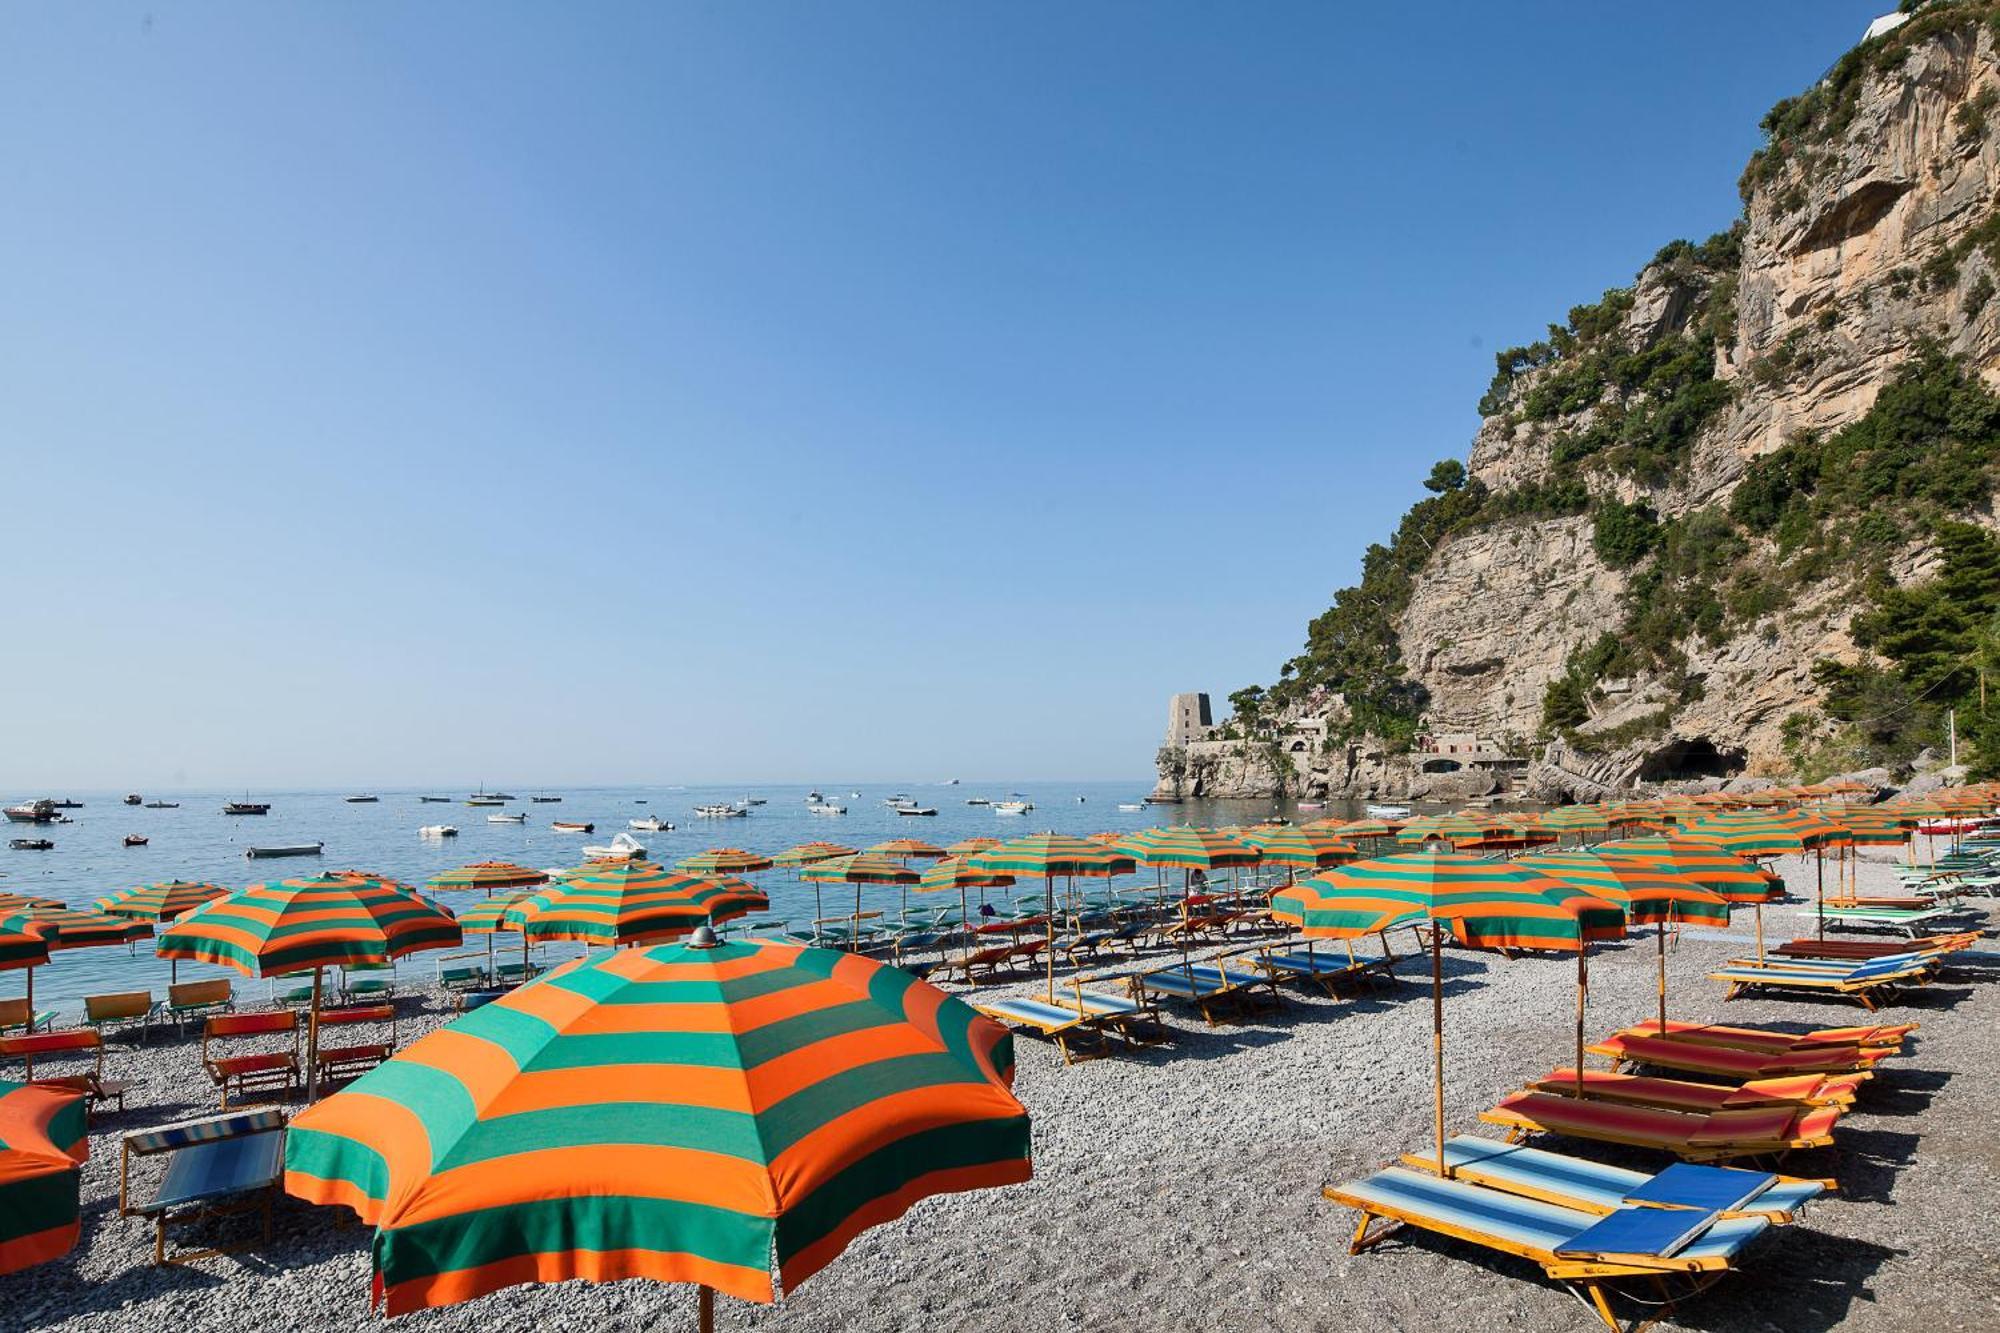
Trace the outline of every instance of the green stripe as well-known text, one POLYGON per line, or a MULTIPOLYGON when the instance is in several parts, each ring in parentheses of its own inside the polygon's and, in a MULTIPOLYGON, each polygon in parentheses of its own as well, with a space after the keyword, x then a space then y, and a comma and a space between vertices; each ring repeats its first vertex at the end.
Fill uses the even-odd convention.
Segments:
POLYGON ((80 1170, 73 1168, 67 1170, 53 1169, 47 1174, 16 1180, 0 1188, 0 1245, 77 1220, 79 1216, 80 1170))
POLYGON ((389 1172, 385 1159, 373 1148, 347 1137, 309 1128, 293 1127, 285 1135, 284 1159, 286 1170, 322 1179, 347 1182, 369 1198, 379 1201, 386 1199, 389 1183, 389 1172))

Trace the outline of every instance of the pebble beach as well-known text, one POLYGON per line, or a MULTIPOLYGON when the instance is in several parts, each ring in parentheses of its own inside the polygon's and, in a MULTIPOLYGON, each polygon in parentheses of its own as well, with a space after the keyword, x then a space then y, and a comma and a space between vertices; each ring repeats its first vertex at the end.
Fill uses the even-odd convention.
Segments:
MULTIPOLYGON (((1034 1117, 1034 1180, 1025 1185, 929 1199, 860 1237, 837 1262, 772 1308, 722 1300, 716 1326, 779 1330, 994 1328, 1049 1330, 1593 1327, 1595 1319, 1533 1265, 1408 1229, 1359 1257, 1346 1252, 1355 1217, 1319 1192, 1431 1143, 1429 964, 1402 933, 1398 984, 1336 1001, 1289 986, 1283 1006, 1210 1028, 1191 1010, 1169 1007, 1170 1044, 1067 1067, 1049 1043, 1018 1035, 1016 1090, 1034 1117)), ((1684 1307, 1664 1326, 1706 1329, 1990 1330, 2000 1319, 2000 1244, 1990 1226, 1991 1183, 2000 1166, 1990 1127, 2000 1121, 1999 958, 1974 956, 1872 1020, 1922 1024, 1840 1125, 1838 1148, 1794 1156, 1784 1169, 1840 1181, 1796 1226, 1775 1229, 1735 1274, 1684 1307)), ((152 1267, 151 1225, 117 1216, 119 1138, 124 1132, 214 1110, 195 1036, 115 1037, 106 1075, 136 1081, 125 1111, 95 1116, 84 1182, 84 1239, 69 1257, 0 1280, 14 1327, 62 1330, 345 1328, 369 1321, 368 1234, 341 1211, 281 1200, 271 1244, 178 1267, 152 1267)), ((1572 1058, 1573 961, 1446 950, 1447 1132, 1503 1133, 1477 1122, 1478 1111, 1572 1058)), ((406 1330, 694 1328, 690 1289, 645 1282, 506 1289, 473 1303, 396 1319, 406 1330)), ((1723 1000, 1709 968, 1754 950, 1747 911, 1726 932, 1682 931, 1668 957, 1671 1016, 1805 1030, 1871 1020, 1857 1005, 1822 1000, 1723 1000)), ((1593 1038, 1654 1013, 1655 942, 1643 931, 1591 955, 1588 1033, 1593 1038)), ((1778 861, 1796 900, 1764 913, 1771 942, 1812 933, 1812 861, 1778 861)), ((453 1016, 440 994, 406 989, 399 1000, 404 1043, 453 1016)), ((1540 1145, 1648 1170, 1665 1164, 1655 1154, 1551 1139, 1540 1145)), ((1858 876, 1864 893, 1892 885, 1886 854, 1866 855, 1858 876)), ((1028 979, 977 993, 1031 992, 1028 979)))

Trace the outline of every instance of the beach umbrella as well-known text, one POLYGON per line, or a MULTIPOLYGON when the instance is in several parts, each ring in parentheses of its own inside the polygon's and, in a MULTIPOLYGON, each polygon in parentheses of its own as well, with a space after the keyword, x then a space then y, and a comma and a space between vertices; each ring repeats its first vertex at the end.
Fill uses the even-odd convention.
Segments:
POLYGON ((1672 835, 1650 835, 1601 843, 1591 850, 1606 860, 1626 860, 1652 867, 1675 879, 1712 892, 1733 905, 1752 905, 1756 924, 1757 957, 1762 960, 1765 954, 1761 914, 1762 905, 1783 895, 1783 882, 1779 876, 1767 869, 1709 843, 1694 842, 1672 835))
POLYGON ((0 970, 12 970, 45 965, 49 960, 47 935, 29 923, 24 930, 0 929, 0 970))
POLYGON ((72 1250, 80 1235, 80 1168, 89 1156, 86 1094, 46 1085, 0 1080, 0 1274, 12 1273, 62 1256, 72 1250))
POLYGON ((490 894, 498 890, 534 887, 547 883, 551 877, 547 872, 504 861, 483 861, 444 871, 426 882, 433 891, 482 890, 490 894))
POLYGON ((1199 871, 1207 878, 1217 871, 1257 864, 1262 858, 1262 851, 1237 836, 1218 830, 1182 826, 1146 829, 1128 835, 1115 846, 1135 859, 1135 863, 1160 871, 1177 867, 1183 871, 1183 899, 1192 898, 1192 874, 1199 871))
POLYGON ((1551 950, 1578 954, 1578 1040, 1587 985, 1586 945, 1594 941, 1616 939, 1624 933, 1624 914, 1618 907, 1574 890, 1563 882, 1509 862, 1430 848, 1338 866, 1272 894, 1272 916, 1296 926, 1307 936, 1349 939, 1382 932, 1401 922, 1429 921, 1433 990, 1434 1111, 1439 1175, 1444 1175, 1444 1045, 1441 937, 1447 927, 1463 946, 1501 950, 1551 950))
POLYGON ((856 849, 842 844, 825 841, 813 841, 794 846, 778 853, 772 859, 773 866, 794 869, 844 855, 853 855, 856 849))
POLYGON ((254 978, 313 972, 308 1029, 308 1101, 316 1097, 319 1026, 325 969, 330 966, 380 966, 417 951, 458 946, 463 938, 455 919, 434 904, 397 882, 351 872, 326 872, 303 877, 250 885, 209 902, 180 917, 160 936, 155 950, 162 958, 199 960, 227 967, 254 978))
POLYGON ((372 1301, 392 1316, 529 1282, 642 1278, 699 1284, 700 1328, 712 1327, 712 1291, 762 1303, 796 1290, 866 1228, 894 1220, 925 1196, 1029 1180, 1030 1117, 1012 1093, 1012 1043, 1004 1028, 910 974, 852 953, 759 940, 717 943, 704 931, 693 942, 586 955, 428 1035, 290 1123, 285 1150, 286 1192, 313 1203, 346 1205, 374 1228, 372 1301))
MULTIPOLYGON (((974 886, 983 888, 1011 886, 1015 882, 1013 876, 979 869, 965 857, 946 857, 935 862, 924 871, 915 887, 920 894, 957 889, 961 902, 960 933, 966 950, 969 954, 972 931, 967 895, 968 888, 974 886)), ((966 977, 968 984, 975 984, 969 970, 966 977)))
POLYGON ((1742 857, 1764 857, 1811 852, 1815 853, 1819 925, 1819 934, 1824 937, 1824 897, 1823 852, 1826 847, 1844 845, 1847 837, 1844 827, 1822 816, 1793 811, 1744 810, 1711 815, 1683 826, 1681 837, 1687 841, 1710 844, 1742 857))
POLYGON ((1134 872, 1134 858, 1119 850, 1070 836, 1047 832, 1009 840, 972 858, 972 864, 979 869, 1000 874, 1043 877, 1045 882, 1047 990, 1052 1001, 1055 945, 1054 879, 1059 876, 1112 876, 1134 872))
POLYGON ((888 856, 906 859, 938 859, 948 855, 946 849, 921 839, 909 838, 897 838, 873 845, 866 851, 888 856))
POLYGON ((1611 826, 1613 816, 1597 805, 1574 805, 1562 807, 1542 813, 1539 819, 1540 827, 1558 835, 1569 834, 1581 835, 1607 832, 1611 826))
MULTIPOLYGON (((1257 829, 1240 834, 1240 841, 1259 852, 1261 863, 1285 865, 1290 870, 1301 868, 1318 869, 1341 860, 1358 858, 1359 849, 1341 837, 1320 829, 1289 827, 1277 829, 1257 829)), ((1297 878, 1292 873, 1287 880, 1297 878)))
POLYGON ((649 862, 621 860, 590 863, 511 903, 501 915, 508 927, 522 931, 524 941, 569 941, 615 947, 660 941, 691 933, 701 925, 719 923, 769 908, 768 896, 748 883, 725 877, 691 875, 649 862))
MULTIPOLYGON (((514 931, 516 927, 504 919, 505 911, 532 891, 528 888, 498 890, 492 895, 453 913, 463 935, 482 934, 487 935, 488 976, 490 982, 494 976, 494 935, 514 931)), ((523 976, 525 980, 528 958, 528 942, 524 934, 522 941, 523 976)))
POLYGON ((676 862, 676 868, 686 873, 702 875, 741 875, 759 872, 774 867, 773 858, 735 847, 721 847, 697 853, 676 862))
MULTIPOLYGON (((1729 923, 1730 902, 1718 894, 1672 877, 1667 870, 1578 850, 1534 854, 1516 859, 1515 864, 1561 881, 1579 891, 1622 908, 1629 924, 1653 924, 1656 928, 1659 1032, 1666 1033, 1666 997, 1665 934, 1668 923, 1725 926, 1729 923)), ((1582 1031, 1579 1027, 1577 1059, 1577 1096, 1582 1097, 1582 1031)))
POLYGON ((1351 841, 1396 837, 1405 826, 1407 821, 1370 817, 1361 819, 1344 821, 1328 818, 1311 821, 1305 826, 1310 829, 1323 828, 1351 841))
MULTIPOLYGON (((39 936, 47 953, 129 943, 153 935, 152 925, 87 909, 74 909, 53 900, 8 895, 0 900, 0 937, 39 936)), ((35 968, 49 959, 33 957, 33 945, 15 945, 15 949, 28 959, 10 966, 24 969, 26 1005, 31 1022, 34 1011, 33 985, 35 968)))
POLYGON ((1456 812, 1416 817, 1407 822, 1394 836, 1399 843, 1409 845, 1440 840, 1455 844, 1474 844, 1507 832, 1508 824, 1489 815, 1456 812))
MULTIPOLYGON (((189 882, 175 880, 128 889, 97 899, 94 905, 95 910, 110 915, 159 924, 172 921, 208 901, 227 893, 225 886, 202 882, 189 882)), ((170 960, 170 982, 177 982, 178 960, 170 960)))
POLYGON ((978 854, 1001 845, 1001 839, 985 836, 971 836, 948 845, 944 850, 948 856, 961 857, 978 854))
POLYGON ((860 852, 821 862, 806 868, 801 875, 815 885, 815 938, 824 922, 821 895, 822 886, 829 883, 841 883, 854 885, 855 902, 848 948, 859 951, 862 914, 862 888, 869 884, 890 884, 907 886, 918 882, 919 873, 898 860, 875 852, 860 852))

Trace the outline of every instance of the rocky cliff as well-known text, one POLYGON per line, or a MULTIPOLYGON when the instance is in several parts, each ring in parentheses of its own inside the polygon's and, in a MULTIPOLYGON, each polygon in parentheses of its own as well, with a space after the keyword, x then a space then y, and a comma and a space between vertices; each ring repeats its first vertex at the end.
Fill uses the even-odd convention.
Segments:
POLYGON ((1901 696, 1913 718, 1950 694, 1877 651, 1890 633, 1855 618, 1940 569, 1939 523, 1992 526, 2000 421, 1987 387, 2000 379, 2000 5, 1961 2, 1926 5, 1904 26, 1855 48, 1817 87, 1778 104, 1764 122, 1769 140, 1743 173, 1741 222, 1708 242, 1668 244, 1628 287, 1576 308, 1542 340, 1503 352, 1465 465, 1439 464, 1427 500, 1365 561, 1362 584, 1342 592, 1272 688, 1236 695, 1241 754, 1211 761, 1209 793, 1253 795, 1276 789, 1393 796, 1423 778, 1423 736, 1466 732, 1495 749, 1536 757, 1536 795, 1582 795, 1646 780, 1790 772, 1843 757, 1885 762, 1931 738, 1911 724, 1893 740, 1856 699, 1901 696))

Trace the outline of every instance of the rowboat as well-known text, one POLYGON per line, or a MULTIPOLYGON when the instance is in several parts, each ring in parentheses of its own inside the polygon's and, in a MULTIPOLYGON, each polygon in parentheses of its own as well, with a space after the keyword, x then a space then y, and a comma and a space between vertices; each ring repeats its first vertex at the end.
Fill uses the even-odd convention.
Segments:
POLYGON ((894 808, 897 814, 903 816, 918 816, 923 817, 936 816, 938 812, 935 807, 922 807, 914 805, 905 805, 894 808))
POLYGON ((527 820, 526 812, 516 814, 508 814, 488 815, 486 819, 488 823, 500 823, 525 824, 527 820))
POLYGON ((51 850, 55 847, 51 840, 43 838, 18 838, 10 840, 10 847, 15 850, 51 850))
POLYGON ((302 856, 316 856, 322 854, 324 842, 308 843, 249 848, 246 852, 246 856, 253 859, 261 859, 302 856))
POLYGON ((122 841, 124 847, 138 847, 147 845, 149 840, 146 836, 137 834, 127 834, 122 841))
POLYGON ((594 824, 585 822, 553 821, 551 826, 553 830, 559 832, 588 834, 594 832, 594 824))
POLYGON ((222 808, 222 814, 235 816, 267 815, 271 807, 268 803, 256 803, 247 801, 229 802, 222 808))
POLYGON ((749 812, 747 808, 731 804, 707 804, 694 807, 694 813, 699 817, 714 818, 747 817, 749 812))

